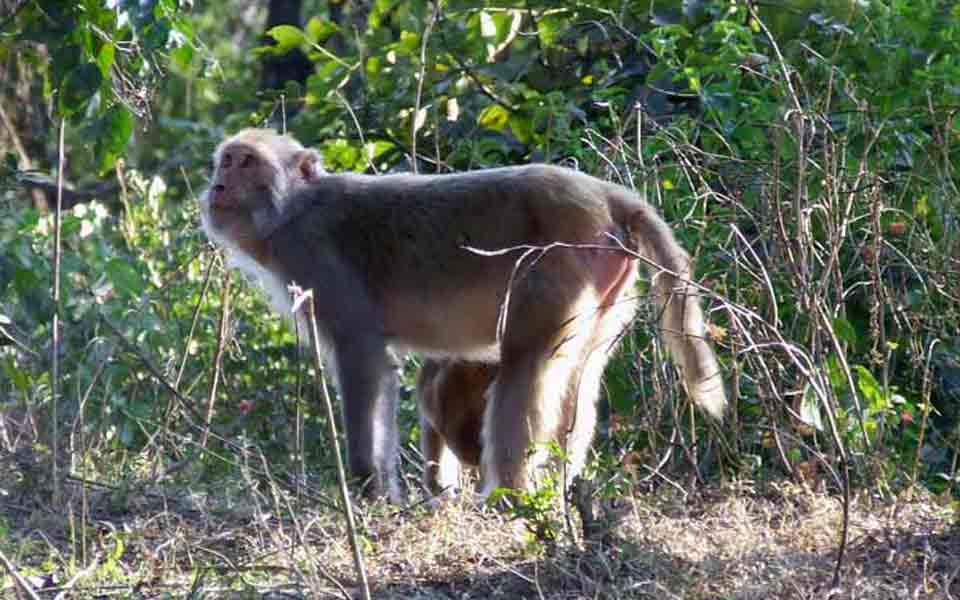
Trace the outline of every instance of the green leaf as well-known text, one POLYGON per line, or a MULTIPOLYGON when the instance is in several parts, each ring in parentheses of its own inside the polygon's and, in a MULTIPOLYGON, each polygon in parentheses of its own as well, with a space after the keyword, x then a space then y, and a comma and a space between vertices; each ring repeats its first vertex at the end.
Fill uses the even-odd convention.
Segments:
POLYGON ((142 292, 144 285, 141 276, 131 264, 130 261, 118 258, 114 258, 107 263, 105 270, 108 277, 116 289, 121 292, 130 296, 137 296, 142 292))
POLYGON ((369 159, 374 161, 385 153, 395 149, 395 144, 388 141, 379 140, 375 142, 368 142, 365 146, 365 150, 369 159))
POLYGON ((511 114, 508 121, 511 130, 514 135, 520 142, 525 144, 530 142, 533 137, 533 126, 531 120, 527 117, 516 114, 511 114))
POLYGON ((97 143, 97 153, 100 158, 100 169, 101 173, 114 167, 116 159, 126 150, 133 131, 134 121, 132 114, 122 105, 118 105, 109 110, 101 122, 99 136, 97 143))
POLYGON ((843 318, 838 318, 833 321, 834 330, 839 339, 853 346, 857 345, 857 336, 856 331, 852 324, 847 320, 843 318))
POLYGON ((498 104, 491 104, 482 111, 479 117, 479 123, 484 127, 497 131, 502 131, 510 119, 510 112, 504 107, 498 104))
POLYGON ((103 77, 108 79, 111 75, 111 68, 114 63, 115 55, 115 47, 113 43, 108 42, 103 45, 100 50, 97 57, 97 63, 103 77))
POLYGON ((84 110, 89 100, 97 93, 103 80, 99 65, 90 62, 81 65, 72 70, 67 76, 63 84, 59 105, 61 114, 65 116, 71 116, 84 110))
POLYGON ((194 55, 194 48, 186 44, 172 50, 170 54, 171 59, 181 71, 188 71, 192 63, 194 55))
POLYGON ((792 447, 788 449, 787 454, 788 458, 791 462, 796 463, 801 461, 803 457, 802 452, 799 447, 792 447))
POLYGON ((887 408, 889 404, 884 396, 882 388, 874 376, 868 369, 861 365, 854 365, 853 369, 857 372, 858 378, 857 385, 872 410, 879 411, 887 408))
POLYGON ((800 404, 800 417, 803 422, 815 428, 819 431, 824 431, 819 402, 813 386, 808 383, 805 387, 800 404))
POLYGON ((827 359, 826 363, 828 376, 832 387, 837 395, 841 395, 846 392, 848 383, 844 372, 839 361, 835 355, 831 355, 827 359))
POLYGON ((338 31, 338 27, 330 21, 316 17, 312 17, 308 22, 306 26, 306 35, 312 43, 319 43, 324 41, 331 35, 338 31))
POLYGON ((537 27, 538 33, 541 43, 544 47, 549 47, 554 45, 559 37, 562 29, 567 24, 567 19, 558 14, 551 14, 543 17, 537 20, 537 27))
POLYGON ((30 386, 29 382, 29 378, 26 371, 18 368, 14 365, 12 357, 8 357, 7 359, 0 363, 3 371, 6 376, 13 384, 15 388, 23 392, 27 392, 30 386))
POLYGON ((329 166, 332 170, 354 170, 359 163, 361 168, 366 166, 366 162, 361 153, 359 148, 351 144, 349 140, 343 139, 327 140, 322 147, 323 161, 325 166, 329 166))
POLYGON ((401 31, 400 40, 398 46, 402 53, 411 54, 418 52, 420 43, 418 34, 414 32, 403 30, 405 31, 401 31))
MULTIPOLYGON (((320 66, 315 73, 309 76, 307 82, 307 89, 306 100, 308 105, 316 104, 317 102, 330 96, 344 80, 344 71, 343 67, 334 61, 328 61, 320 66)), ((349 78, 349 72, 345 75, 349 78)))
POLYGON ((306 37, 303 31, 296 27, 289 25, 278 25, 268 30, 266 34, 276 41, 275 50, 279 53, 285 53, 297 47, 306 42, 306 37))
POLYGON ((61 237, 68 238, 81 231, 82 220, 71 213, 68 212, 64 214, 61 225, 61 237))
POLYGON ((172 28, 171 23, 168 18, 161 18, 148 27, 144 35, 144 45, 146 50, 151 51, 166 49, 169 40, 172 28))

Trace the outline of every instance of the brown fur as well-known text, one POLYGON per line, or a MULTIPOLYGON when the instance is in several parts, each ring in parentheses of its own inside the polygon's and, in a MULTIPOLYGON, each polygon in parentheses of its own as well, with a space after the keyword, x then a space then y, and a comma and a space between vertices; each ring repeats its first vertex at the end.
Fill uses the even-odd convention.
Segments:
POLYGON ((421 448, 425 463, 423 484, 427 490, 435 494, 458 485, 459 465, 479 468, 482 455, 482 432, 483 418, 487 403, 485 395, 497 374, 496 365, 471 362, 428 360, 421 367, 417 389, 419 402, 421 431, 421 448))

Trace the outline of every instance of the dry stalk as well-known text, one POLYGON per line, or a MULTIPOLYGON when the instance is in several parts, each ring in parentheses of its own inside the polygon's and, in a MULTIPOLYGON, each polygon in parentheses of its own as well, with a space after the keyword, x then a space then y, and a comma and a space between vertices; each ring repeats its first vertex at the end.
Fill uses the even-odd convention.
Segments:
POLYGON ((65 118, 61 118, 59 132, 58 148, 57 193, 54 222, 53 279, 52 303, 53 307, 51 357, 51 401, 52 453, 51 470, 53 491, 52 498, 52 507, 60 507, 61 488, 58 469, 59 451, 59 433, 58 410, 60 387, 60 369, 59 354, 62 341, 60 320, 62 311, 60 290, 61 286, 61 260, 62 256, 61 245, 63 194, 63 173, 65 156, 64 147, 65 118))
POLYGON ((423 87, 427 69, 427 50, 430 36, 433 29, 439 18, 440 10, 439 0, 433 3, 432 14, 423 31, 420 52, 420 68, 419 70, 413 116, 411 124, 411 161, 412 169, 414 174, 418 173, 417 142, 417 137, 418 129, 423 125, 419 115, 422 103, 423 87))
POLYGON ((14 581, 17 588, 23 591, 27 598, 31 600, 40 600, 40 597, 30 584, 16 569, 10 560, 0 550, 0 562, 14 581))
POLYGON ((206 449, 214 409, 217 390, 221 374, 222 360, 225 351, 228 325, 229 321, 229 297, 231 277, 230 269, 224 271, 223 285, 221 293, 221 311, 218 335, 218 343, 214 363, 214 372, 208 396, 207 406, 204 421, 204 429, 200 445, 206 449))
POLYGON ((314 309, 313 290, 303 290, 292 284, 289 289, 294 296, 293 309, 294 314, 298 313, 301 305, 305 304, 310 334, 311 345, 314 352, 315 365, 320 391, 326 411, 330 440, 336 464, 342 505, 346 520, 348 536, 363 599, 370 600, 371 596, 363 558, 359 545, 352 505, 347 484, 347 480, 338 438, 334 409, 324 374, 319 333, 314 309))

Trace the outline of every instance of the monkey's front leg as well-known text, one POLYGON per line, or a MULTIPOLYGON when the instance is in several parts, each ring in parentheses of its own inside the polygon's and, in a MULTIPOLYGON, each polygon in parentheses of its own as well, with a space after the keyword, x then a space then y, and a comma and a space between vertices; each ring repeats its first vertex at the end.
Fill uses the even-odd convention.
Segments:
POLYGON ((398 430, 396 415, 398 388, 393 361, 380 337, 360 334, 352 339, 340 340, 335 350, 347 441, 347 456, 350 474, 362 487, 362 493, 368 497, 388 496, 392 502, 400 502, 401 496, 397 478, 398 430))

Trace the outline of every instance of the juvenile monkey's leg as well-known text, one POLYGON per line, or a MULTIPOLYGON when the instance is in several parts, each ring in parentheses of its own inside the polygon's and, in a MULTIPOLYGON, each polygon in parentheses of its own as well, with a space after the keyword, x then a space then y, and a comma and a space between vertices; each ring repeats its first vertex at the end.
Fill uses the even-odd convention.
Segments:
POLYGON ((397 388, 393 362, 381 339, 376 336, 361 336, 346 340, 338 340, 335 351, 343 405, 344 421, 347 439, 347 456, 350 474, 362 484, 364 495, 372 497, 388 494, 391 500, 399 501, 400 493, 397 476, 398 439, 396 417, 397 388))
POLYGON ((435 360, 427 360, 421 367, 417 384, 417 392, 420 416, 421 434, 421 451, 424 459, 423 486, 429 494, 438 495, 446 489, 453 489, 459 482, 459 462, 449 446, 446 431, 442 429, 449 413, 450 403, 456 402, 457 398, 447 398, 444 394, 444 385, 448 363, 435 360))
POLYGON ((447 444, 442 434, 431 425, 426 415, 421 414, 420 420, 421 426, 421 449, 425 462, 424 466, 423 485, 430 494, 437 495, 455 490, 459 486, 460 466, 459 461, 447 444))

